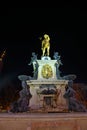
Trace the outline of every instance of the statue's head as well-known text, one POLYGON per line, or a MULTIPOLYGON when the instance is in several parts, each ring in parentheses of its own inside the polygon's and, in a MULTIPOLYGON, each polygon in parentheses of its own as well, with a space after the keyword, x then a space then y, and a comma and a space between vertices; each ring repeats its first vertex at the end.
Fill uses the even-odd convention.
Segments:
POLYGON ((44 38, 48 40, 50 40, 50 39, 49 35, 45 34, 44 33, 44 38))
POLYGON ((35 54, 35 52, 32 52, 32 56, 36 55, 35 54))
POLYGON ((58 52, 54 52, 55 55, 58 55, 58 52))

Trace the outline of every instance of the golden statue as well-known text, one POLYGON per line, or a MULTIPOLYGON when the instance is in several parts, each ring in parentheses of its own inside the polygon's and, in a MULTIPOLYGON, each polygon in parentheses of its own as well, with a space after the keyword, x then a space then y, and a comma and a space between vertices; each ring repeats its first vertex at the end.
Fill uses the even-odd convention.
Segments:
POLYGON ((42 41, 42 49, 41 47, 42 51, 42 56, 46 56, 44 55, 49 56, 50 46, 50 39, 49 35, 45 34, 44 35, 44 39, 42 41))

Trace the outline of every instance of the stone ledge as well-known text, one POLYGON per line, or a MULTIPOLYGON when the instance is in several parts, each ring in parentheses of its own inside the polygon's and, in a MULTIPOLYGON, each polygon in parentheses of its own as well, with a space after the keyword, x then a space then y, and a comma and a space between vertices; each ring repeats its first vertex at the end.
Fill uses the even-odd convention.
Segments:
POLYGON ((77 112, 75 113, 76 112, 66 113, 31 113, 25 112, 27 113, 0 113, 0 119, 3 118, 26 118, 30 119, 28 118, 36 119, 34 118, 40 119, 38 118, 42 119, 41 118, 43 119, 44 118, 48 119, 50 116, 50 120, 53 120, 54 118, 58 118, 62 119, 62 117, 65 121, 67 118, 71 119, 75 118, 73 119, 83 119, 87 118, 87 113, 83 112, 85 113, 80 113, 82 112, 78 113, 77 112))
POLYGON ((38 79, 40 80, 28 80, 26 81, 28 85, 29 84, 56 84, 60 85, 64 84, 68 84, 68 80, 55 80, 57 79, 51 80, 49 79, 45 80, 47 79, 44 80, 40 79, 42 80, 38 79))
POLYGON ((45 130, 43 129, 48 130, 55 130, 53 129, 57 130, 61 130, 59 129, 64 130, 87 130, 87 113, 14 113, 16 114, 12 113, 0 113, 0 130, 45 130))

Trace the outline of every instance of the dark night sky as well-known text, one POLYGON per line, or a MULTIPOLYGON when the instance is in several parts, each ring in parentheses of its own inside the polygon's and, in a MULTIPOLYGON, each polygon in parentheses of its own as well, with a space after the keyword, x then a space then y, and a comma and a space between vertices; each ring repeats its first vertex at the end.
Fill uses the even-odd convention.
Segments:
POLYGON ((52 58, 54 51, 58 51, 61 56, 61 61, 62 59, 63 66, 60 67, 61 72, 62 70, 62 75, 71 74, 76 74, 77 76, 76 82, 86 82, 87 84, 87 75, 86 77, 87 69, 87 51, 86 47, 87 39, 87 12, 86 8, 79 6, 75 7, 68 4, 67 4, 60 7, 51 8, 13 8, 1 9, 1 23, 0 27, 1 25, 0 33, 1 31, 0 42, 0 52, 2 52, 5 48, 6 50, 6 55, 4 59, 4 63, 3 68, 1 75, 10 80, 17 78, 17 76, 21 74, 32 75, 32 67, 27 65, 30 61, 31 55, 32 52, 36 52, 37 55, 38 53, 38 57, 39 59, 42 53, 41 50, 41 44, 39 38, 39 37, 43 36, 44 33, 46 33, 50 36, 51 40, 51 46, 50 55, 52 58))

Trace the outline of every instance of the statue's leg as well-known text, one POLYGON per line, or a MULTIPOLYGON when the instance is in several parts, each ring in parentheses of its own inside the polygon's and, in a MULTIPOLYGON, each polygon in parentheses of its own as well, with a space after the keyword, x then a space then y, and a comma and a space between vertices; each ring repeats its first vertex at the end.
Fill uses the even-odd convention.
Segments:
POLYGON ((49 48, 47 48, 47 56, 49 56, 49 48))
POLYGON ((45 49, 43 49, 43 57, 45 53, 45 49))

